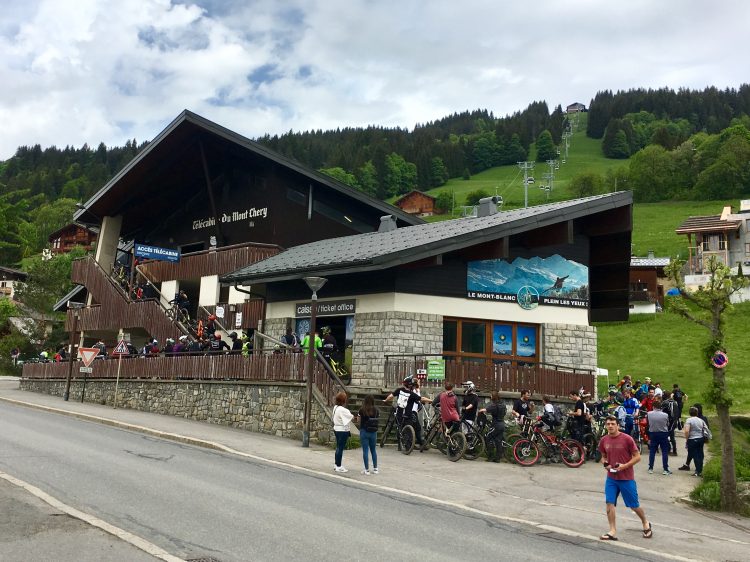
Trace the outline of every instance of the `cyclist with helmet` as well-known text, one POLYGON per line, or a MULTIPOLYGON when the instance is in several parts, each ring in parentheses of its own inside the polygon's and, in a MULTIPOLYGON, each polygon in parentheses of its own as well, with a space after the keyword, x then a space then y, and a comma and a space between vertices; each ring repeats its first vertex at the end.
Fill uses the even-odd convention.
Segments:
POLYGON ((216 322, 217 318, 215 314, 210 314, 204 328, 204 336, 209 337, 207 338, 212 338, 215 333, 217 329, 216 322))
POLYGON ((461 417, 463 421, 468 421, 473 423, 476 419, 479 403, 479 398, 477 394, 477 389, 475 385, 472 381, 468 381, 462 384, 465 390, 461 411, 461 417))
POLYGON ((321 329, 322 339, 322 345, 321 352, 326 360, 330 364, 331 357, 334 353, 338 352, 338 347, 337 342, 334 336, 332 335, 330 327, 326 326, 321 329))
POLYGON ((415 404, 431 402, 429 398, 422 397, 414 391, 415 379, 413 375, 409 374, 404 378, 402 386, 392 392, 384 399, 384 403, 388 403, 395 399, 395 412, 399 425, 406 423, 410 423, 415 429, 416 444, 422 446, 422 438, 421 429, 414 406, 415 404))
POLYGON ((214 353, 220 352, 224 349, 230 352, 230 347, 226 342, 222 340, 220 333, 215 333, 213 337, 209 342, 209 352, 214 353))
POLYGON ((166 344, 163 351, 166 356, 170 356, 174 354, 175 339, 171 338, 167 338, 166 340, 166 344))
POLYGON ((242 349, 242 340, 239 338, 237 333, 234 331, 229 334, 230 341, 232 341, 231 350, 232 353, 237 354, 241 353, 242 349))
POLYGON ((505 425, 505 419, 507 408, 503 400, 501 399, 498 391, 493 391, 490 398, 491 402, 489 406, 478 411, 478 413, 485 413, 492 416, 492 423, 491 430, 487 436, 487 441, 493 445, 491 448, 494 453, 493 455, 488 448, 488 461, 499 463, 503 454, 503 448, 505 425))

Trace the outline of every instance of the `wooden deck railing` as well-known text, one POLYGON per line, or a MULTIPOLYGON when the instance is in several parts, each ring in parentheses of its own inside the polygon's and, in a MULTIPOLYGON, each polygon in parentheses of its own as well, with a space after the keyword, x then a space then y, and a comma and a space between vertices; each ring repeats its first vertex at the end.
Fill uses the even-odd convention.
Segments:
MULTIPOLYGON (((137 379, 160 380, 235 381, 271 381, 304 382, 304 353, 262 353, 258 352, 245 356, 238 354, 217 353, 202 355, 182 354, 156 357, 126 356, 120 361, 116 359, 96 360, 91 364, 92 372, 85 376, 89 379, 116 379, 119 363, 121 380, 133 380, 137 379)), ((66 379, 69 368, 69 362, 24 363, 22 377, 30 379, 66 379)), ((320 363, 316 362, 313 381, 330 406, 339 387, 320 363)), ((73 370, 73 380, 81 380, 84 375, 80 373, 78 367, 84 364, 76 360, 73 370)))
MULTIPOLYGON (((596 376, 593 371, 540 363, 530 364, 521 364, 514 362, 499 364, 485 364, 445 360, 445 380, 450 381, 457 385, 470 380, 482 391, 495 391, 518 392, 523 389, 527 389, 538 395, 547 395, 566 398, 571 390, 583 388, 593 390, 596 384, 596 376)), ((385 371, 385 388, 396 388, 407 374, 417 375, 417 369, 426 369, 428 359, 440 359, 440 356, 386 356, 385 371)), ((443 386, 443 381, 422 381, 422 386, 438 388, 443 386)))
POLYGON ((153 300, 130 301, 125 292, 100 266, 90 255, 74 261, 72 265, 72 280, 76 283, 84 285, 95 300, 101 304, 75 310, 68 310, 65 325, 66 331, 72 330, 72 317, 75 312, 79 315, 78 330, 88 331, 97 330, 111 330, 143 327, 152 336, 163 342, 168 336, 175 339, 184 333, 174 322, 167 317, 160 302, 153 300))
POLYGON ((174 263, 163 261, 146 261, 140 267, 152 281, 158 283, 169 280, 198 278, 204 276, 226 274, 279 253, 281 248, 275 245, 255 243, 248 243, 222 247, 214 250, 206 250, 198 252, 183 254, 178 263, 174 263))

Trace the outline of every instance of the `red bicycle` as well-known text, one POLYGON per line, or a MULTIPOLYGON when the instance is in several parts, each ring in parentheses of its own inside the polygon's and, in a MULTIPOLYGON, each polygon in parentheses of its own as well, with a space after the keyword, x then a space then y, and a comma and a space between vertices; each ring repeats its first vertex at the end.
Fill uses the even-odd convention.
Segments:
POLYGON ((580 467, 585 461, 585 450, 579 442, 572 439, 561 439, 550 431, 544 431, 544 424, 539 417, 529 438, 516 441, 513 447, 513 455, 516 462, 522 466, 532 466, 540 460, 540 446, 547 459, 551 461, 554 456, 558 456, 567 467, 575 468, 580 467))

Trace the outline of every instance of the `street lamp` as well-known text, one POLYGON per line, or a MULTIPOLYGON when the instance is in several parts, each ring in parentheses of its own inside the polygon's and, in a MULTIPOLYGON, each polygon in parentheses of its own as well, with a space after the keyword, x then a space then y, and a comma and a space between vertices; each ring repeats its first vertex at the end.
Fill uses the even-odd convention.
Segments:
POLYGON ((66 380, 66 384, 63 396, 64 401, 68 401, 74 360, 77 359, 77 353, 75 353, 74 345, 75 341, 75 335, 77 331, 79 316, 79 309, 84 306, 80 303, 75 303, 71 301, 68 301, 68 309, 73 309, 73 323, 69 341, 69 366, 66 380))
POLYGON ((317 291, 321 289, 328 279, 320 277, 305 277, 304 279, 312 293, 310 328, 309 332, 306 362, 306 369, 307 395, 304 412, 304 425, 302 447, 309 447, 311 415, 312 395, 312 380, 314 371, 315 353, 315 338, 317 307, 317 291))

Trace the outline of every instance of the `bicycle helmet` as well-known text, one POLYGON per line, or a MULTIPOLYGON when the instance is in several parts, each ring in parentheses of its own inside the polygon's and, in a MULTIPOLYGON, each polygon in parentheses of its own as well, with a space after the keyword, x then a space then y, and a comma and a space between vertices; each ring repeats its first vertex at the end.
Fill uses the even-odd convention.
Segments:
POLYGON ((329 326, 325 326, 321 328, 321 334, 325 335, 326 334, 330 333, 331 330, 329 326))
POLYGON ((471 381, 467 381, 462 385, 465 389, 465 393, 476 392, 476 385, 471 381))
POLYGON ((236 339, 238 337, 236 331, 235 333, 234 331, 230 333, 229 336, 232 339, 236 339))
POLYGON ((414 377, 412 374, 408 374, 403 380, 403 384, 406 386, 413 386, 414 384, 414 377))
POLYGON ((166 341, 167 343, 171 343, 174 344, 175 342, 175 340, 171 338, 167 338, 166 341))
POLYGON ((180 342, 181 341, 184 341, 188 339, 186 335, 183 335, 179 337, 180 342))
POLYGON ((215 320, 217 319, 216 315, 212 314, 208 316, 208 320, 211 321, 211 320, 215 320))

